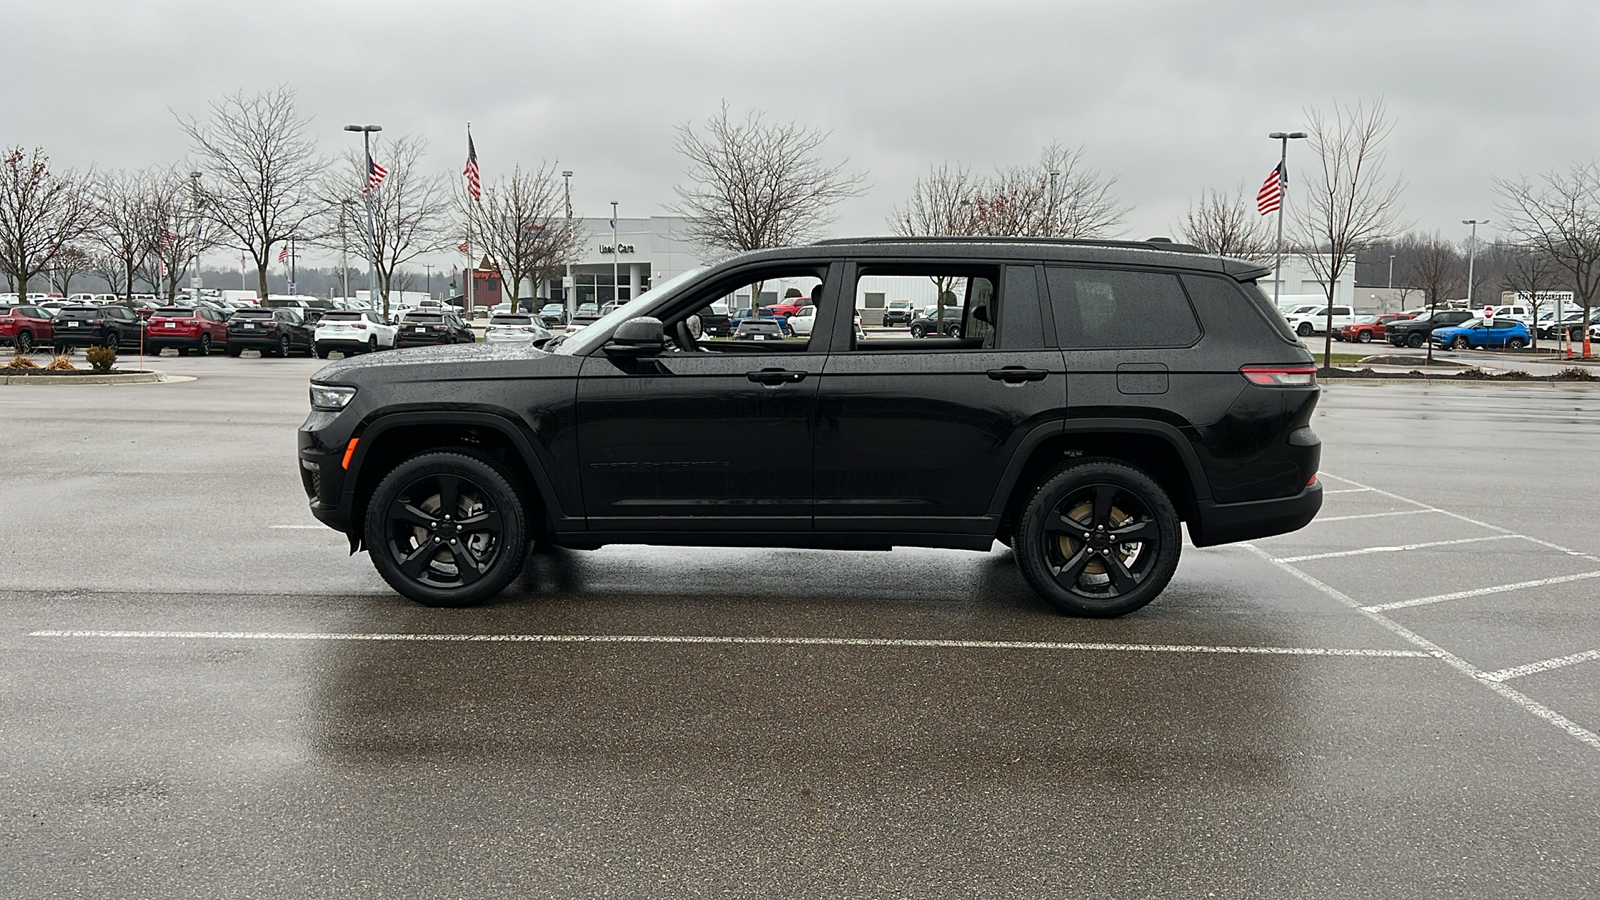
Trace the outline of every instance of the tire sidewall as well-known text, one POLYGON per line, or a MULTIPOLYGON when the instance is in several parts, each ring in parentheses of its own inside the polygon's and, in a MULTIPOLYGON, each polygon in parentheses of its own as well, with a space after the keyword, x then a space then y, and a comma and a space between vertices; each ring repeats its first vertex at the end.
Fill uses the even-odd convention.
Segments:
POLYGON ((1092 458, 1060 466, 1040 479, 1019 520, 1013 544, 1014 555, 1025 578, 1038 594, 1059 610, 1072 615, 1101 618, 1117 617, 1145 606, 1164 590, 1176 569, 1181 553, 1181 536, 1178 516, 1165 491, 1143 471, 1113 459, 1092 458), (1045 521, 1070 494, 1090 484, 1109 483, 1139 495, 1156 519, 1161 545, 1155 565, 1142 582, 1130 592, 1107 601, 1097 601, 1074 594, 1058 584, 1048 568, 1045 546, 1045 521))
POLYGON ((521 498, 505 472, 487 459, 466 453, 439 451, 419 455, 402 462, 384 476, 369 498, 363 525, 363 537, 373 563, 380 575, 398 592, 409 599, 428 606, 460 607, 478 604, 496 595, 520 573, 528 542, 527 519, 521 498), (489 492, 503 519, 502 545, 494 563, 486 574, 469 587, 442 589, 419 583, 408 577, 390 556, 387 531, 386 510, 402 490, 417 479, 440 474, 456 475, 489 492))

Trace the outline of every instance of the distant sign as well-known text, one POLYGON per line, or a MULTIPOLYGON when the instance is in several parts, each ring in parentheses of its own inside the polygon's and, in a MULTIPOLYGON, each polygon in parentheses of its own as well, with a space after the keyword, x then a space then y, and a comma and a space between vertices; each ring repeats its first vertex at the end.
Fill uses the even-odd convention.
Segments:
POLYGON ((1492 320, 1494 308, 1491 306, 1485 306, 1482 312, 1483 318, 1492 320))
POLYGON ((297 288, 296 283, 291 281, 287 285, 287 290, 288 294, 293 295, 297 294, 297 288))

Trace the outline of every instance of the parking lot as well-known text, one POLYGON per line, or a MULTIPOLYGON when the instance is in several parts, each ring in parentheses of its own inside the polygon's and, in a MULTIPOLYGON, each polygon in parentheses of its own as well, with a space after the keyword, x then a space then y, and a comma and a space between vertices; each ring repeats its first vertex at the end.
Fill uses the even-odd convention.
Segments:
POLYGON ((1118 621, 1061 618, 1026 588, 1006 550, 849 552, 621 547, 536 553, 523 578, 491 607, 435 611, 404 602, 306 510, 293 448, 315 359, 160 359, 156 366, 192 382, 106 387, 9 386, 0 390, 9 451, 1 577, 1 842, 14 896, 1054 896, 1552 897, 1600 892, 1600 604, 1600 532, 1583 479, 1600 436, 1600 390, 1583 386, 1332 384, 1318 409, 1327 504, 1310 527, 1278 539, 1186 552, 1170 589, 1150 607, 1118 621))

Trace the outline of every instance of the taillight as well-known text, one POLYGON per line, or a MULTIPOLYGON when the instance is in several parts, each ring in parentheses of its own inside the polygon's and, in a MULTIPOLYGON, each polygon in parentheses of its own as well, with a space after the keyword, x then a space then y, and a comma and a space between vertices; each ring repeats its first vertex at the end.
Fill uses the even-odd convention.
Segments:
POLYGON ((1248 365, 1240 368, 1241 373, 1253 384, 1265 386, 1310 386, 1316 384, 1316 368, 1310 365, 1298 366, 1274 366, 1248 365))
POLYGON ((351 327, 362 330, 364 330, 369 326, 364 322, 355 322, 351 323, 351 327))

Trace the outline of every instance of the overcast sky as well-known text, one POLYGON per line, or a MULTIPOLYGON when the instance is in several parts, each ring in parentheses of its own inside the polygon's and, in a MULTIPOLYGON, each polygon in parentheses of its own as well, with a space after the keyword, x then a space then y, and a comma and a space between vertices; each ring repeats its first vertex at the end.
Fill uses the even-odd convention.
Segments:
MULTIPOLYGON (((1268 132, 1304 128, 1306 108, 1383 99, 1394 122, 1387 166, 1405 179, 1405 220, 1463 238, 1462 218, 1494 218, 1491 177, 1534 173, 1600 156, 1600 4, 1592 0, 1313 2, 1062 0, 1050 2, 729 2, 725 0, 624 2, 278 0, 253 4, 198 0, 8 3, 0 144, 42 145, 61 166, 139 167, 181 160, 190 150, 173 114, 205 116, 209 103, 233 91, 293 87, 331 156, 358 139, 341 131, 346 123, 373 123, 430 140, 429 164, 457 174, 465 157, 465 124, 471 120, 485 178, 548 158, 574 170, 574 203, 579 215, 606 215, 616 199, 624 216, 660 214, 684 168, 671 146, 673 125, 711 115, 725 97, 737 113, 755 109, 832 132, 823 152, 867 173, 868 192, 838 207, 834 234, 884 233, 886 216, 930 165, 959 160, 979 171, 1032 161, 1050 139, 1084 148, 1084 161, 1115 181, 1118 198, 1133 207, 1123 237, 1170 234, 1201 190, 1257 186, 1277 160, 1268 132)), ((1291 175, 1308 162, 1303 145, 1290 151, 1291 175)))

